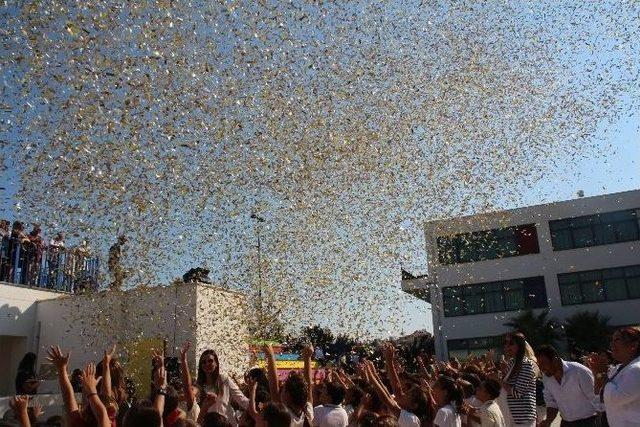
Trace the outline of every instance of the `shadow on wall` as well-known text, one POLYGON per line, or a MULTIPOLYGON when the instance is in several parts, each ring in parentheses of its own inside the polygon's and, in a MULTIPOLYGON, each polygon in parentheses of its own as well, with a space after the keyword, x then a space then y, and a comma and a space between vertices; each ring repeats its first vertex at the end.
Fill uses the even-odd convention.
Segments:
POLYGON ((3 304, 0 308, 0 335, 23 336, 29 336, 32 332, 34 325, 36 308, 36 304, 32 304, 24 311, 19 307, 8 304, 3 304))

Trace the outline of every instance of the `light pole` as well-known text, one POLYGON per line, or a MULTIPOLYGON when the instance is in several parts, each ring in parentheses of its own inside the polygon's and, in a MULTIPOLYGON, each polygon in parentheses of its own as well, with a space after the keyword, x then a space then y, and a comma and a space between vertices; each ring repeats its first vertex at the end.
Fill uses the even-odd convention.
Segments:
POLYGON ((262 295, 262 277, 261 254, 261 245, 260 224, 266 221, 261 217, 255 214, 251 214, 251 219, 255 220, 255 227, 257 238, 258 264, 258 308, 260 321, 262 322, 263 318, 262 295))

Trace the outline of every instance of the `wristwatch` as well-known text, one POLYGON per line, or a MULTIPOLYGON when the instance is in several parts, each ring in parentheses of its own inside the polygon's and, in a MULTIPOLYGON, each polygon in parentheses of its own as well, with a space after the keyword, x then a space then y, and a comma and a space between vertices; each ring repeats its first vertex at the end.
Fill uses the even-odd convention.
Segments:
POLYGON ((159 388, 157 392, 159 394, 165 396, 167 395, 167 391, 166 388, 159 388))

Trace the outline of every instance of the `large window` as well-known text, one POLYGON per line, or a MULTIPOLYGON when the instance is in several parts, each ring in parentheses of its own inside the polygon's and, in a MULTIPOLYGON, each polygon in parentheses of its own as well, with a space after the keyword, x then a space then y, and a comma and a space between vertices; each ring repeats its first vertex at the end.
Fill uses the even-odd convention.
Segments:
POLYGON ((540 276, 527 278, 504 281, 458 286, 454 286, 443 288, 443 304, 445 317, 451 317, 487 313, 511 311, 530 308, 544 308, 548 306, 544 278, 540 276))
POLYGON ((570 305, 640 298, 640 265, 630 266, 562 274, 558 275, 558 280, 561 297, 561 301, 563 305, 570 305))
POLYGON ((578 217, 558 220, 549 222, 553 249, 557 251, 631 241, 640 239, 640 228, 639 215, 640 209, 625 210, 578 217))
POLYGON ((463 339, 453 339, 447 341, 447 349, 450 358, 455 357, 459 359, 464 359, 473 354, 478 355, 484 354, 490 350, 494 350, 498 356, 502 352, 502 346, 503 336, 480 337, 463 339))
POLYGON ((539 252, 539 248, 535 224, 528 224, 500 229, 487 230, 441 237, 437 238, 438 255, 440 264, 453 264, 495 259, 539 252))

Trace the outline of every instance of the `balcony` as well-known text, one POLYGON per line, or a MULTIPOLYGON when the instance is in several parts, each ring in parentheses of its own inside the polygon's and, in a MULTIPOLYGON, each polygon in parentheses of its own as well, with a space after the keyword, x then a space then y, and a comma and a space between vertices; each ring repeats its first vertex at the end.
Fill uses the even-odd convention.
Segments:
POLYGON ((404 270, 402 273, 401 287, 403 291, 429 303, 431 303, 429 287, 437 284, 435 277, 428 275, 414 276, 404 270))
POLYGON ((26 239, 9 238, 5 237, 0 242, 0 282, 18 285, 72 293, 88 289, 97 289, 98 285, 99 262, 98 257, 92 254, 82 246, 70 248, 51 246, 39 246, 26 239))

